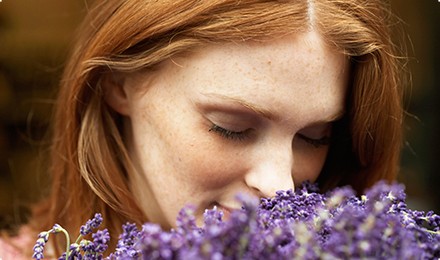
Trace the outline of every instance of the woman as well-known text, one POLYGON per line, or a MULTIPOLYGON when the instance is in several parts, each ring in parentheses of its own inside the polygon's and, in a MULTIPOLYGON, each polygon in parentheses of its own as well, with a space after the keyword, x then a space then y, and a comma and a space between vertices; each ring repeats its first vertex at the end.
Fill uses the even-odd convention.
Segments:
POLYGON ((271 196, 276 190, 293 188, 305 180, 316 181, 323 190, 342 185, 351 185, 359 192, 381 179, 394 180, 397 174, 401 139, 402 112, 398 52, 390 37, 390 15, 382 0, 277 0, 217 0, 213 1, 175 0, 171 1, 110 0, 97 2, 90 11, 79 34, 79 38, 65 71, 55 111, 51 157, 52 190, 48 200, 36 211, 33 223, 36 231, 48 229, 56 222, 70 230, 75 230, 96 212, 103 212, 104 224, 115 238, 126 221, 141 223, 149 221, 160 223, 165 228, 173 227, 177 212, 187 204, 197 205, 199 220, 204 209, 217 205, 227 213, 237 206, 233 198, 238 191, 257 196, 271 196))

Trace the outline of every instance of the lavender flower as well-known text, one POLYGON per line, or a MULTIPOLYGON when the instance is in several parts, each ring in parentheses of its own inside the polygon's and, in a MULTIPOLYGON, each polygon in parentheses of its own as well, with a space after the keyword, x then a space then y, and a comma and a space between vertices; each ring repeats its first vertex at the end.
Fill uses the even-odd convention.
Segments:
MULTIPOLYGON (((39 259, 45 258, 44 257, 43 253, 45 245, 47 242, 49 238, 50 234, 64 233, 68 242, 68 246, 70 243, 70 239, 67 231, 58 224, 55 224, 52 229, 40 233, 36 242, 36 243, 33 248, 33 253, 34 251, 32 258, 39 259)), ((67 247, 66 250, 66 257, 70 256, 69 255, 69 247, 67 247)))
MULTIPOLYGON (((390 185, 380 182, 360 197, 355 196, 354 192, 350 187, 338 188, 325 194, 318 193, 317 186, 306 182, 303 187, 294 192, 290 190, 277 192, 274 198, 263 198, 259 202, 243 196, 237 197, 243 205, 242 209, 232 211, 228 221, 223 221, 223 213, 216 208, 205 211, 203 226, 197 227, 194 214, 195 209, 190 206, 183 208, 177 217, 176 228, 170 231, 165 231, 157 224, 145 223, 140 231, 134 224, 125 223, 115 251, 106 259, 279 259, 436 259, 440 259, 440 216, 431 211, 427 213, 408 209, 403 186, 398 184, 390 185)), ((110 238, 107 229, 92 234, 93 241, 82 239, 79 244, 71 244, 69 259, 102 259, 110 238)), ((34 248, 34 258, 39 259, 43 258, 44 245, 52 232, 62 232, 62 227, 55 226, 51 231, 41 233, 34 248)), ((89 220, 81 230, 81 234, 89 233, 103 221, 100 215, 95 215, 95 220, 89 220)))
POLYGON ((119 237, 118 243, 115 252, 110 255, 108 259, 132 259, 140 257, 140 252, 134 248, 134 243, 138 240, 140 231, 138 229, 135 224, 130 223, 126 223, 126 224, 122 226, 123 232, 119 237))
POLYGON ((38 260, 43 259, 44 257, 43 253, 45 245, 47 242, 48 241, 50 232, 44 231, 46 232, 41 232, 38 236, 36 243, 33 248, 33 253, 34 251, 32 258, 34 258, 38 260))
POLYGON ((402 185, 387 185, 381 181, 360 198, 356 197, 353 190, 347 187, 338 189, 326 194, 316 193, 316 187, 308 183, 296 192, 288 191, 279 191, 275 197, 262 199, 259 205, 243 200, 244 209, 232 212, 230 221, 223 222, 221 213, 215 209, 206 211, 204 218, 205 225, 201 228, 195 227, 193 217, 184 210, 179 217, 176 230, 165 232, 156 226, 155 231, 146 233, 136 246, 145 258, 178 259, 186 258, 197 259, 254 259, 258 258, 277 259, 339 259, 356 258, 379 259, 430 259, 439 257, 440 247, 439 216, 431 212, 427 214, 409 210, 404 203, 405 197, 402 185), (167 258, 158 253, 165 248, 172 251, 167 258), (161 239, 165 233, 173 239, 161 239), (169 242, 174 241, 174 245, 169 242))
POLYGON ((86 224, 81 226, 80 229, 80 234, 83 236, 85 236, 91 233, 93 229, 94 229, 98 228, 101 224, 103 220, 102 216, 100 213, 96 213, 94 217, 86 222, 86 224))
POLYGON ((70 236, 64 228, 58 224, 55 224, 52 229, 40 233, 33 249, 33 258, 38 259, 43 259, 44 257, 43 253, 45 245, 49 238, 50 234, 64 233, 67 242, 66 251, 58 258, 61 260, 70 259, 91 259, 102 259, 104 251, 107 250, 107 244, 110 239, 109 233, 106 229, 102 231, 98 231, 92 235, 94 242, 82 238, 86 235, 92 233, 93 230, 99 227, 103 220, 101 214, 97 213, 93 218, 87 221, 85 225, 81 226, 80 230, 80 234, 74 243, 70 244, 70 236))
POLYGON ((100 254, 104 253, 107 249, 108 247, 107 243, 108 243, 110 239, 110 235, 107 229, 103 229, 105 230, 100 230, 93 234, 92 233, 93 240, 93 244, 95 249, 95 253, 100 254))

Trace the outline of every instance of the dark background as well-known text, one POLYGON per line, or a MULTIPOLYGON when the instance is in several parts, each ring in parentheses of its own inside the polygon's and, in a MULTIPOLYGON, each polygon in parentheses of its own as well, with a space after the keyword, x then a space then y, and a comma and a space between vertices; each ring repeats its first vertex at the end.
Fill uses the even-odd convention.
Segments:
MULTIPOLYGON (((49 184, 41 163, 45 159, 40 152, 45 146, 44 137, 50 118, 53 99, 75 29, 86 12, 87 6, 85 0, 0 0, 0 228, 8 228, 25 220, 27 205, 37 200, 49 184)), ((400 181, 406 185, 409 205, 413 209, 440 211, 440 176, 438 172, 440 160, 440 139, 438 133, 440 129, 440 118, 438 114, 440 110, 440 51, 436 48, 440 47, 440 2, 436 0, 391 0, 391 7, 402 20, 402 25, 407 34, 406 39, 410 57, 408 66, 412 74, 411 87, 407 89, 405 107, 408 113, 405 120, 405 146, 402 153, 400 181)))

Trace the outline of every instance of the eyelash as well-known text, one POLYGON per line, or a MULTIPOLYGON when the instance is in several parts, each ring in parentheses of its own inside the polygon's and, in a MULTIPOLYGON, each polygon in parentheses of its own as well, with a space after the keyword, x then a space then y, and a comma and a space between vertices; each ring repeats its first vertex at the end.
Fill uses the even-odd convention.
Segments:
POLYGON ((317 139, 310 138, 301 134, 298 134, 298 135, 302 140, 316 148, 320 148, 321 147, 330 145, 331 139, 329 136, 325 136, 321 138, 317 139))
MULTIPOLYGON (((224 128, 215 124, 213 124, 209 130, 210 132, 214 132, 218 134, 222 137, 231 140, 235 140, 242 141, 248 137, 249 137, 247 130, 243 131, 232 131, 224 128)), ((310 138, 301 134, 298 134, 299 138, 300 138, 307 143, 311 145, 315 148, 319 148, 324 146, 328 146, 330 144, 331 138, 327 136, 317 139, 310 138)))
POLYGON ((218 134, 224 138, 232 140, 236 140, 241 141, 245 139, 249 136, 247 132, 247 130, 243 131, 232 131, 219 126, 215 124, 213 124, 209 130, 210 132, 214 132, 218 134))

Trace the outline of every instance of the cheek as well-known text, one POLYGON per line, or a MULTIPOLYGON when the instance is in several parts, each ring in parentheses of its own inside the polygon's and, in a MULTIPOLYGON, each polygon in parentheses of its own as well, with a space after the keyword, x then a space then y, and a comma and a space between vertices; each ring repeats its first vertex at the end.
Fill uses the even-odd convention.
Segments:
POLYGON ((204 138, 199 138, 191 143, 186 145, 188 148, 187 152, 180 163, 182 171, 184 174, 187 182, 194 182, 198 187, 206 189, 219 189, 226 186, 238 179, 247 171, 246 159, 245 155, 236 149, 219 144, 217 136, 212 136, 212 133, 205 133, 204 138))

